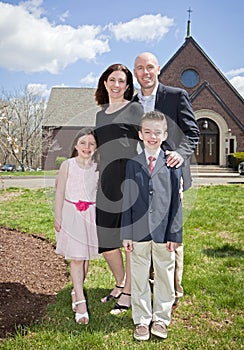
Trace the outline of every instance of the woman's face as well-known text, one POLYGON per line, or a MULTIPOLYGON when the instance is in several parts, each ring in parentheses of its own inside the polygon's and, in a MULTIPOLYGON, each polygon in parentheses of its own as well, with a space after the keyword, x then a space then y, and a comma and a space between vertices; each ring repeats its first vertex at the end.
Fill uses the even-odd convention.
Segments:
POLYGON ((124 98, 124 94, 126 90, 128 87, 126 74, 122 71, 114 71, 108 76, 107 81, 104 81, 104 84, 109 96, 110 101, 111 100, 115 100, 120 101, 124 98))

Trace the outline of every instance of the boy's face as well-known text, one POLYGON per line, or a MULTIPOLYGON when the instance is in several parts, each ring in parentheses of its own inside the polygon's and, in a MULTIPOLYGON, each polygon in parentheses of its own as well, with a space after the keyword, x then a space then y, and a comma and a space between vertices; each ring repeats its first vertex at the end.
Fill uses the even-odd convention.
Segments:
POLYGON ((167 136, 167 132, 165 129, 165 123, 164 121, 154 120, 144 120, 142 124, 141 130, 139 132, 139 136, 140 138, 143 142, 146 149, 150 152, 156 153, 159 149, 163 141, 166 140, 167 136))

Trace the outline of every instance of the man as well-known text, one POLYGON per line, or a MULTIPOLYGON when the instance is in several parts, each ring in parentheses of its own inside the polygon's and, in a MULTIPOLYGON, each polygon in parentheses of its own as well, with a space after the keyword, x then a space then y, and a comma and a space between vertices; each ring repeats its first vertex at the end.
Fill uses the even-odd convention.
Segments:
MULTIPOLYGON (((142 89, 135 95, 134 100, 141 103, 145 112, 157 110, 165 114, 168 125, 168 137, 163 147, 166 151, 167 157, 167 166, 177 168, 182 165, 183 179, 183 189, 184 191, 191 187, 192 182, 190 168, 190 158, 194 151, 198 143, 200 131, 192 109, 188 94, 185 90, 161 84, 158 80, 158 76, 160 73, 160 67, 157 59, 152 53, 144 52, 136 57, 134 65, 134 75, 142 89)), ((183 245, 180 245, 176 251, 175 276, 175 301, 174 306, 176 308, 179 298, 183 296, 183 288, 181 284, 182 280, 183 266, 183 245)))

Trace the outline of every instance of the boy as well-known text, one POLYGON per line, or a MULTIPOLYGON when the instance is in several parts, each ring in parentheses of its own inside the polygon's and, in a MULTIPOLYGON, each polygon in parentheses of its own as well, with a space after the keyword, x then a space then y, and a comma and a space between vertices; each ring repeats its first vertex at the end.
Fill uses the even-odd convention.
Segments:
POLYGON ((172 305, 174 301, 174 280, 175 250, 182 241, 182 209, 180 195, 180 181, 183 169, 167 167, 165 154, 161 147, 162 142, 167 139, 167 122, 164 114, 158 111, 152 111, 144 114, 141 121, 139 136, 145 146, 143 152, 127 162, 124 192, 121 236, 125 250, 131 253, 132 305, 132 315, 135 326, 134 338, 138 340, 148 340, 150 336, 150 326, 151 322, 151 333, 163 339, 167 337, 167 327, 170 323, 172 305), (149 274, 152 259, 155 273, 154 280, 153 305, 151 305, 151 291, 149 281, 149 274))

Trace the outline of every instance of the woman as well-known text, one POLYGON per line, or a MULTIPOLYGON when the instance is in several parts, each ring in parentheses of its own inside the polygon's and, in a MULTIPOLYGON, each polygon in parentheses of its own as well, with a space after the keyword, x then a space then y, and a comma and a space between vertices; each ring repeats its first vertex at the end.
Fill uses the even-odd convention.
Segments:
POLYGON ((95 94, 96 103, 103 108, 96 114, 96 136, 100 158, 99 173, 100 173, 98 186, 96 216, 99 247, 99 253, 102 253, 110 268, 114 276, 116 282, 114 288, 109 295, 100 300, 105 303, 111 300, 119 299, 111 313, 116 314, 127 310, 130 306, 130 272, 129 253, 126 253, 126 272, 124 269, 123 259, 121 251, 122 243, 120 239, 120 232, 121 214, 123 191, 123 184, 125 177, 126 161, 137 154, 138 139, 138 129, 143 110, 140 104, 136 102, 131 102, 134 91, 132 74, 127 67, 121 64, 112 64, 101 74, 95 94))

